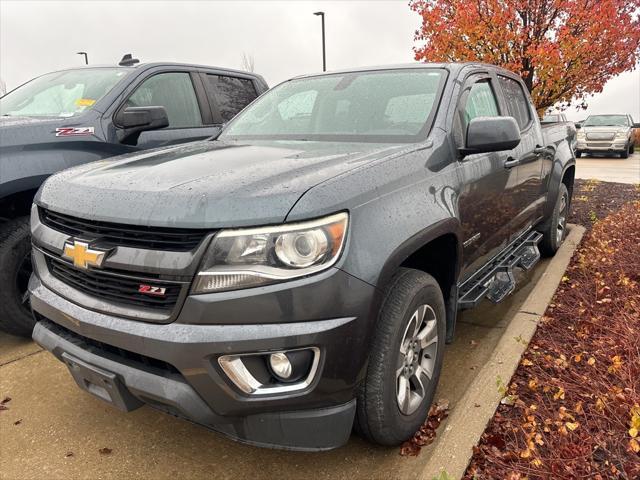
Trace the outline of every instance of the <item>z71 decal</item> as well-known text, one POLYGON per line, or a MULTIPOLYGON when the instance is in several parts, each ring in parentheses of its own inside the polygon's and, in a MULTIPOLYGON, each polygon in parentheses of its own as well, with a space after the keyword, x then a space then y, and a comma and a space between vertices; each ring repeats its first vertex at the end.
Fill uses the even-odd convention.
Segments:
POLYGON ((56 129, 55 137, 71 136, 86 136, 94 134, 94 127, 61 127, 56 129))

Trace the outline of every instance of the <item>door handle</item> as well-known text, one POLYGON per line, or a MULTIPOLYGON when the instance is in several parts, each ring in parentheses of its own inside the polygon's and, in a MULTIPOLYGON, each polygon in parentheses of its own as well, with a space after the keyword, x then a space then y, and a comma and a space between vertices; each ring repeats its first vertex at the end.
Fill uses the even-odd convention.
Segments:
POLYGON ((509 169, 514 167, 518 165, 519 164, 519 160, 512 158, 514 157, 509 156, 505 162, 504 165, 505 168, 509 169))
POLYGON ((535 150, 534 148, 533 153, 537 155, 544 154, 548 152, 548 148, 546 147, 542 147, 538 145, 536 145, 535 150))

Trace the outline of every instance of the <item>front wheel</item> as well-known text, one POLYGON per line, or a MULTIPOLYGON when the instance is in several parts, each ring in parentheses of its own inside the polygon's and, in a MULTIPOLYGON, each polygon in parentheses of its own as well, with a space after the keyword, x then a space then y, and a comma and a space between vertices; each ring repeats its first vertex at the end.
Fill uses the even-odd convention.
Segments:
POLYGON ((438 381, 442 364, 446 326, 445 307, 443 296, 438 284, 433 277, 421 271, 409 269, 401 269, 391 282, 376 325, 365 379, 359 390, 357 402, 356 428, 362 436, 375 443, 391 446, 399 444, 412 437, 424 422, 433 399, 438 381))
POLYGON ((627 159, 629 157, 630 149, 629 147, 626 147, 624 151, 624 152, 621 153, 620 156, 622 159, 627 159))
POLYGON ((543 255, 548 257, 553 256, 560 247, 564 240, 566 235, 567 225, 567 220, 569 213, 570 200, 568 190, 565 184, 561 183, 559 188, 558 195, 551 217, 542 231, 543 236, 540 245, 540 250, 543 255))
POLYGON ((575 157, 578 158, 580 158, 582 156, 582 152, 580 151, 576 151, 575 153, 575 157))
POLYGON ((17 336, 30 337, 35 323, 29 304, 28 283, 32 270, 29 216, 17 218, 5 223, 0 226, 0 330, 17 336))

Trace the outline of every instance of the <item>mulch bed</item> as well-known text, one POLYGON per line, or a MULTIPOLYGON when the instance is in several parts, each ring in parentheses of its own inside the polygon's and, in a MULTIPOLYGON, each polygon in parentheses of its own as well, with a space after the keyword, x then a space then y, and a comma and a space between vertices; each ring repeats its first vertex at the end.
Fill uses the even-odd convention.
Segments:
POLYGON ((586 180, 576 179, 574 188, 571 212, 568 222, 578 224, 590 228, 593 223, 620 209, 624 203, 634 200, 640 199, 640 189, 637 185, 617 183, 603 182, 595 180, 586 180))
POLYGON ((640 200, 640 190, 637 186, 577 180, 570 222, 584 224, 589 229, 573 258, 507 390, 508 401, 500 405, 477 446, 464 478, 470 479, 520 479, 609 478, 640 479, 640 200))

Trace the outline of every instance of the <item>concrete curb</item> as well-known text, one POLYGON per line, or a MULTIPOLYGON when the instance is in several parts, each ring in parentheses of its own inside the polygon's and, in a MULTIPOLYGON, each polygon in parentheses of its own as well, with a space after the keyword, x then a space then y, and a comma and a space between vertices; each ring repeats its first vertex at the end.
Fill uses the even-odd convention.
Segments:
POLYGON ((519 311, 511 320, 491 355, 492 360, 483 366, 454 409, 443 432, 438 432, 438 440, 432 455, 424 466, 420 479, 431 480, 444 470, 453 478, 462 478, 472 455, 472 448, 477 444, 489 421, 492 417, 503 395, 499 393, 496 383, 498 376, 507 385, 518 365, 521 357, 533 335, 541 318, 553 296, 561 280, 573 254, 586 229, 582 226, 570 225, 568 236, 562 246, 547 266, 540 279, 523 304, 519 311))

